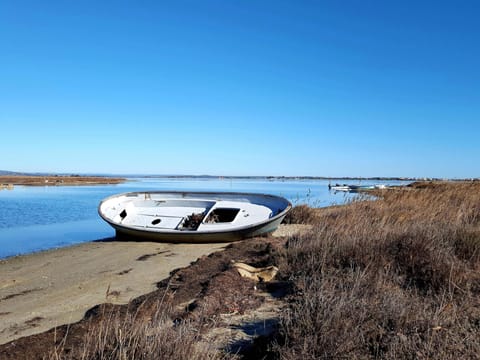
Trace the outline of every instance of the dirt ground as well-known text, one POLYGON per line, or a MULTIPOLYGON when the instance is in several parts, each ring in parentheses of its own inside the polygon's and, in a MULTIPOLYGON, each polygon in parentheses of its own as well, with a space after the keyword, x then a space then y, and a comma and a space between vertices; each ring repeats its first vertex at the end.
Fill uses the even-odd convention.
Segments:
MULTIPOLYGON (((223 316, 223 320, 230 323, 239 322, 246 316, 255 317, 255 312, 246 313, 247 310, 263 311, 267 317, 271 315, 274 299, 266 293, 256 293, 251 281, 241 278, 231 266, 231 261, 242 261, 254 266, 269 266, 272 246, 283 242, 286 236, 306 229, 306 225, 281 225, 273 236, 246 240, 231 244, 170 244, 139 242, 96 242, 4 260, 0 262, 0 344, 0 359, 20 359, 41 358, 40 354, 47 354, 68 329, 70 342, 66 346, 76 347, 93 321, 99 321, 105 309, 120 303, 118 309, 134 309, 141 304, 144 312, 155 308, 154 303, 168 295, 168 302, 182 310, 182 304, 196 303, 195 310, 177 313, 180 318, 187 317, 194 320, 200 316, 223 316)), ((211 336, 226 344, 234 338, 241 339, 243 334, 226 335, 225 331, 211 336)))

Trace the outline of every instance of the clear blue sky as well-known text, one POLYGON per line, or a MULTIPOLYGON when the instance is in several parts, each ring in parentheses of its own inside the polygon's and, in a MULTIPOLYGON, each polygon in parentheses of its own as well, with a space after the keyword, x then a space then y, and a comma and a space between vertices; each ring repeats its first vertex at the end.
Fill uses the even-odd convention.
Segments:
POLYGON ((262 1, 196 1, 44 1, 0 0, 0 169, 20 171, 240 175, 390 176, 439 177, 480 177, 480 1, 262 1))

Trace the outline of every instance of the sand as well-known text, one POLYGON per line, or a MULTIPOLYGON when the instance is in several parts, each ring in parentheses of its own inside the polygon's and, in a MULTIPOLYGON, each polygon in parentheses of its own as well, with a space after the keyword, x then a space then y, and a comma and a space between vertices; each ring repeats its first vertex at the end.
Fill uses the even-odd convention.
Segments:
POLYGON ((172 244, 145 242, 92 242, 74 246, 6 259, 0 262, 0 344, 6 343, 20 337, 42 332, 57 326, 78 321, 83 317, 86 311, 95 305, 107 302, 118 304, 123 304, 138 296, 155 290, 157 282, 167 277, 172 270, 186 266, 201 256, 222 249, 226 244, 172 244))
MULTIPOLYGON (((0 345, 25 336, 40 333, 58 326, 75 322, 82 319, 86 311, 96 305, 103 303, 126 304, 132 299, 155 290, 158 282, 168 277, 172 270, 187 266, 200 257, 223 249, 227 244, 173 244, 149 242, 128 242, 113 241, 109 242, 90 242, 78 245, 0 260, 0 345)), ((287 236, 309 229, 309 225, 281 225, 272 235, 280 237, 287 236)))

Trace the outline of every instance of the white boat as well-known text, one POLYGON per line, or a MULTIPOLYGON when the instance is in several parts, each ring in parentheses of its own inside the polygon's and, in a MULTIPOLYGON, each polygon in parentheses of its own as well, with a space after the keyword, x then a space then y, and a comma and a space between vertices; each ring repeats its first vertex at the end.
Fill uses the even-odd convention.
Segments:
POLYGON ((98 208, 99 215, 116 230, 117 236, 126 235, 130 237, 137 237, 156 241, 173 242, 227 242, 260 235, 270 232, 276 229, 292 206, 290 202, 281 197, 271 195, 247 193, 182 192, 162 192, 134 192, 115 195, 102 200, 98 208))
POLYGON ((350 186, 346 185, 329 185, 329 190, 333 191, 337 191, 348 192, 351 190, 350 186))
POLYGON ((338 191, 345 192, 357 192, 361 190, 370 190, 378 187, 371 185, 349 185, 345 184, 341 185, 340 184, 332 185, 328 185, 329 190, 336 192, 338 191))

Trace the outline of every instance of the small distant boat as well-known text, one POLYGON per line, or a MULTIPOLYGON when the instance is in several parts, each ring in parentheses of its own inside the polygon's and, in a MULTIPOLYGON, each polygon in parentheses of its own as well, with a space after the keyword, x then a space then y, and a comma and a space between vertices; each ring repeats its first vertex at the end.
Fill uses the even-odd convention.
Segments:
POLYGON ((357 192, 361 190, 381 189, 385 189, 387 187, 384 185, 356 185, 340 184, 336 184, 334 185, 328 184, 329 190, 337 192, 337 191, 346 192, 357 192))
POLYGON ((98 208, 99 215, 116 230, 117 235, 124 235, 156 241, 173 242, 226 242, 261 235, 275 230, 292 207, 291 203, 282 197, 264 194, 242 193, 188 192, 160 192, 134 192, 115 195, 102 200, 98 208))
POLYGON ((341 185, 338 184, 334 185, 329 185, 329 190, 336 191, 340 191, 347 192, 351 190, 350 186, 346 185, 341 185))

